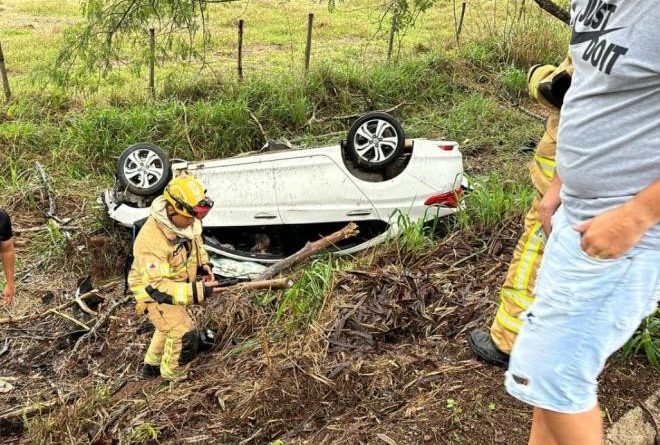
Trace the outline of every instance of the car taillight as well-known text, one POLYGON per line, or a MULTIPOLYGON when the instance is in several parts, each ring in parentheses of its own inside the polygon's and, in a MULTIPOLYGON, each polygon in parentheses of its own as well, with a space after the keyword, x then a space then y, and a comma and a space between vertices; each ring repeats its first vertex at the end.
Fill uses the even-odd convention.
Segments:
POLYGON ((437 146, 444 151, 451 151, 454 149, 454 145, 452 144, 441 144, 437 146))
POLYGON ((463 188, 458 188, 453 191, 443 193, 430 196, 425 200, 424 205, 428 206, 435 205, 441 205, 441 206, 454 208, 458 206, 459 198, 463 196, 463 188))

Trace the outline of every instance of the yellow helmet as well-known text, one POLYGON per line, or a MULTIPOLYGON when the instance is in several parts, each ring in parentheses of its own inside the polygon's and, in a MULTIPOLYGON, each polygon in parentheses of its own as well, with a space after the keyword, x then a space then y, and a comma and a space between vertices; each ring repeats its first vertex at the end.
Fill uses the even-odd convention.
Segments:
POLYGON ((206 196, 206 189, 195 177, 185 174, 172 179, 166 187, 163 193, 165 200, 169 202, 177 213, 189 217, 203 218, 213 206, 213 201, 206 196))

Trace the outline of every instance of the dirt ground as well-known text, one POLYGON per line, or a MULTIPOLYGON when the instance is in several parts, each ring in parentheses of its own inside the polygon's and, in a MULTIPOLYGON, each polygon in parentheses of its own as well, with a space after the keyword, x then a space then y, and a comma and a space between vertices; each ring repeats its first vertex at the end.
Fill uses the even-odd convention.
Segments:
MULTIPOLYGON (((173 444, 266 444, 280 439, 282 444, 526 444, 531 410, 506 394, 503 388, 503 371, 474 360, 466 344, 466 335, 472 328, 488 326, 496 306, 496 295, 521 226, 516 222, 504 222, 493 230, 482 234, 452 233, 430 251, 418 256, 392 246, 378 251, 370 265, 338 273, 320 311, 308 326, 295 329, 275 319, 275 303, 257 305, 252 295, 231 293, 192 311, 199 323, 219 331, 215 348, 194 360, 192 380, 167 387, 159 380, 141 380, 137 371, 152 330, 145 318, 136 315, 120 284, 99 293, 105 300, 97 309, 105 321, 90 337, 80 337, 86 330, 66 317, 82 317, 68 307, 40 317, 41 312, 72 300, 71 283, 65 296, 66 282, 59 279, 58 289, 50 289, 44 281, 35 291, 29 311, 16 308, 12 316, 29 316, 28 320, 0 323, 0 348, 9 339, 7 352, 0 354, 1 378, 13 385, 13 389, 0 395, 0 433, 3 443, 101 444, 148 443, 173 444)), ((601 379, 601 400, 605 425, 610 425, 659 388, 660 379, 641 357, 630 360, 612 359, 601 379)))

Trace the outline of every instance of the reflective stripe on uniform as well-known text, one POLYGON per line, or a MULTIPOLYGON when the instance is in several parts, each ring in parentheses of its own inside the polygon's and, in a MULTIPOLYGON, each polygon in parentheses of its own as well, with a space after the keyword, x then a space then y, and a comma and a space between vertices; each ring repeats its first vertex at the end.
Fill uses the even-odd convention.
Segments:
POLYGON ((189 296, 189 289, 190 285, 187 283, 176 283, 175 286, 174 304, 179 305, 186 305, 191 304, 189 296))
POLYGON ((502 299, 505 299, 513 303, 523 310, 527 309, 531 304, 534 300, 533 296, 529 295, 523 291, 517 289, 503 288, 500 294, 502 299))
POLYGON ((160 363, 161 367, 161 376, 164 378, 170 378, 174 375, 170 365, 172 359, 173 347, 173 338, 169 334, 165 342, 163 355, 160 363))
POLYGON ((139 302, 149 301, 152 299, 151 298, 144 287, 140 286, 138 287, 131 287, 130 290, 132 293, 136 301, 139 302))
POLYGON ((501 303, 496 314, 496 318, 497 322, 508 330, 517 334, 519 331, 523 323, 524 322, 517 317, 511 316, 506 310, 501 303))
POLYGON ((150 365, 155 366, 159 366, 161 361, 161 358, 149 349, 148 349, 144 359, 144 362, 150 365))
POLYGON ((545 243, 545 236, 539 221, 531 227, 524 245, 521 258, 516 271, 515 277, 516 289, 528 289, 530 278, 535 268, 535 264, 541 250, 545 243))
POLYGON ((554 178, 555 166, 556 168, 556 163, 553 159, 549 159, 538 155, 534 155, 534 161, 536 162, 544 176, 550 179, 554 178))

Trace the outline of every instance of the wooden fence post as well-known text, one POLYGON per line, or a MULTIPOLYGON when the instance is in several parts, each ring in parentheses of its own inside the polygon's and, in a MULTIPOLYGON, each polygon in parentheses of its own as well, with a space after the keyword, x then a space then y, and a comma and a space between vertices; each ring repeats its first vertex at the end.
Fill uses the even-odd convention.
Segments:
POLYGON ((456 30, 456 41, 458 45, 459 41, 459 40, 462 29, 466 7, 466 2, 462 2, 460 15, 456 30))
POLYGON ((388 62, 390 60, 393 49, 394 38, 396 31, 398 19, 398 11, 395 10, 394 14, 393 15, 388 43, 387 58, 388 62))
POLYGON ((148 87, 150 96, 152 99, 155 98, 156 93, 155 92, 155 29, 150 27, 149 32, 149 83, 148 87))
POLYGON ((0 45, 0 75, 2 79, 4 94, 7 101, 9 101, 11 97, 11 92, 10 90, 8 78, 4 61, 4 56, 1 44, 0 45))
POLYGON ((243 42, 244 24, 244 20, 240 19, 238 23, 238 58, 237 65, 238 77, 239 81, 243 81, 243 42))
POLYGON ((308 74, 310 65, 311 54, 312 34, 314 14, 309 12, 308 16, 307 37, 306 43, 305 56, 305 77, 308 74))

